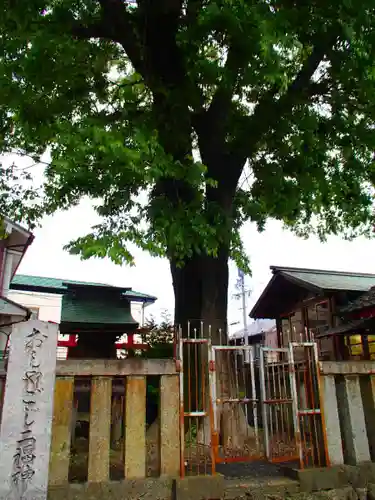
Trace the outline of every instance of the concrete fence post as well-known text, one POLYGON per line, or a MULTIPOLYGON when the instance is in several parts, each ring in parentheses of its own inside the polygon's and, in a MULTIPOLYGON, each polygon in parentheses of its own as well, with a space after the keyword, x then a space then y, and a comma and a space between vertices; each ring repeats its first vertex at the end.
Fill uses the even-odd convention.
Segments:
POLYGON ((345 375, 337 380, 337 395, 339 407, 339 414, 343 443, 343 447, 345 463, 353 465, 370 460, 369 443, 368 443, 364 413, 359 377, 358 375, 345 375))
POLYGON ((146 477, 146 376, 126 376, 125 408, 125 479, 138 479, 146 477))
POLYGON ((91 387, 90 418, 89 443, 88 474, 88 482, 104 482, 109 480, 110 440, 111 418, 111 409, 112 379, 109 377, 93 377, 91 387))
POLYGON ((165 476, 178 477, 180 470, 180 455, 179 402, 179 382, 178 375, 166 375, 160 377, 160 474, 165 476))
POLYGON ((372 461, 375 461, 375 394, 375 375, 370 375, 368 376, 362 376, 360 379, 362 398, 366 427, 367 434, 371 458, 372 461))
POLYGON ((50 458, 49 479, 49 484, 52 485, 67 483, 69 470, 72 421, 73 399, 74 377, 56 378, 54 398, 54 409, 52 429, 51 454, 50 458))
POLYGON ((329 459, 330 465, 342 465, 344 462, 341 433, 339 423, 338 404, 337 400, 335 379, 334 375, 326 375, 321 377, 322 383, 324 410, 324 416, 326 431, 326 435, 329 459))

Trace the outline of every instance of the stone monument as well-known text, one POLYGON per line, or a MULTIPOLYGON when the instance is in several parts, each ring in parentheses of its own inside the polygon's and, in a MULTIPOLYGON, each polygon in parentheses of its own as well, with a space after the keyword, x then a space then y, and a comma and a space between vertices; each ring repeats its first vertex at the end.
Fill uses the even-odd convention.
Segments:
POLYGON ((46 500, 47 494, 53 408, 58 330, 58 325, 37 320, 31 320, 14 325, 11 336, 9 361, 8 361, 2 421, 0 431, 0 500, 46 500))

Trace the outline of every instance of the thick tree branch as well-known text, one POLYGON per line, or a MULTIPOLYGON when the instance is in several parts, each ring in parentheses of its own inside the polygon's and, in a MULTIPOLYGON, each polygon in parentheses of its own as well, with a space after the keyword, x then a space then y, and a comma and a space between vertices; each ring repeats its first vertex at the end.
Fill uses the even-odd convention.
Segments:
POLYGON ((156 2, 153 0, 138 0, 138 4, 140 8, 143 12, 147 12, 151 16, 155 14, 160 15, 174 16, 175 22, 177 22, 182 12, 183 0, 160 0, 156 2))
POLYGON ((238 81, 239 73, 246 63, 246 56, 240 50, 236 44, 232 43, 229 46, 227 58, 223 71, 223 75, 221 81, 217 87, 208 110, 202 113, 202 121, 205 126, 209 125, 209 129, 205 133, 210 133, 211 137, 215 139, 216 144, 219 139, 221 143, 224 139, 226 118, 230 109, 235 88, 238 81))
POLYGON ((259 143, 271 129, 275 127, 280 117, 290 113, 294 104, 302 98, 306 97, 311 98, 311 93, 317 91, 319 84, 311 79, 326 55, 331 49, 337 39, 337 33, 331 34, 329 36, 320 38, 316 43, 310 55, 301 69, 285 93, 276 99, 279 89, 275 86, 260 100, 251 116, 243 117, 239 133, 235 141, 232 143, 231 148, 238 155, 242 162, 253 156, 257 149, 259 143))
POLYGON ((235 88, 238 82, 239 74, 246 64, 248 55, 243 52, 238 45, 234 43, 229 43, 228 53, 225 65, 222 79, 214 95, 207 113, 207 115, 213 118, 226 115, 230 106, 235 88))
POLYGON ((110 40, 118 43, 122 45, 132 63, 136 70, 141 74, 144 70, 142 47, 140 41, 139 28, 135 14, 127 10, 124 0, 99 0, 101 8, 99 17, 96 21, 86 25, 81 22, 75 22, 72 26, 72 32, 73 36, 84 39, 95 38, 100 38, 110 40))
POLYGON ((73 37, 80 39, 100 38, 113 40, 113 36, 103 25, 101 21, 97 21, 89 24, 90 25, 85 25, 80 22, 76 22, 72 23, 71 29, 73 37))
POLYGON ((153 92, 165 92, 165 88, 175 91, 179 88, 186 88, 186 76, 184 56, 177 43, 177 36, 182 8, 182 0, 139 0, 139 22, 141 29, 146 70, 152 82, 150 82, 153 92))
MULTIPOLYGON (((191 154, 191 126, 189 106, 196 108, 199 101, 199 89, 190 80, 186 66, 185 55, 177 42, 177 35, 182 19, 182 8, 183 0, 138 0, 138 7, 132 11, 128 11, 123 0, 100 0, 100 18, 90 26, 80 25, 75 27, 74 35, 86 38, 95 37, 109 39, 121 44, 135 68, 141 75, 153 94, 153 109, 160 142, 167 154, 171 154, 175 161, 185 162, 186 155, 191 154)), ((192 196, 191 187, 171 179, 161 179, 155 190, 158 195, 166 196, 172 199, 187 199, 192 196)))
POLYGON ((189 79, 185 64, 185 57, 177 42, 177 35, 180 23, 182 23, 182 10, 183 0, 138 0, 138 9, 128 10, 123 0, 98 0, 101 7, 99 17, 89 25, 82 22, 74 22, 72 29, 73 35, 79 38, 101 38, 114 41, 122 45, 137 72, 143 75, 145 82, 154 94, 166 97, 166 93, 172 91, 175 96, 179 96, 180 101, 197 109, 200 104, 200 91, 189 79))
POLYGON ((197 132, 200 151, 203 161, 208 167, 207 175, 212 178, 220 182, 225 179, 226 188, 230 189, 235 187, 238 181, 238 177, 234 170, 230 169, 234 174, 233 178, 228 172, 229 159, 226 149, 226 140, 228 120, 232 105, 232 100, 241 70, 245 67, 248 56, 232 41, 229 45, 226 62, 224 66, 222 79, 215 92, 208 110, 200 113, 194 116, 194 126, 197 132))
MULTIPOLYGON (((298 74, 287 90, 285 94, 275 100, 279 91, 279 87, 274 87, 263 97, 250 117, 240 117, 239 133, 234 143, 218 148, 215 136, 224 141, 225 139, 218 134, 219 129, 215 125, 217 120, 225 121, 226 116, 221 113, 229 114, 232 110, 232 101, 235 82, 238 75, 238 71, 241 66, 233 53, 233 61, 228 57, 227 63, 232 71, 232 80, 228 80, 226 85, 219 87, 215 95, 210 108, 200 123, 198 118, 197 127, 202 131, 199 135, 201 151, 214 144, 217 146, 209 151, 216 155, 215 162, 211 160, 208 175, 219 181, 218 193, 212 192, 206 194, 216 197, 220 195, 226 197, 233 194, 246 160, 254 154, 258 148, 259 143, 276 124, 280 116, 290 112, 294 103, 306 98, 310 99, 315 92, 323 91, 323 84, 312 81, 312 77, 323 59, 332 46, 337 37, 332 36, 327 40, 322 40, 318 42, 298 74), (210 137, 212 132, 216 135, 210 137)), ((240 61, 245 65, 245 61, 240 61)))
POLYGON ((196 23, 198 15, 202 8, 204 4, 204 0, 188 0, 185 17, 184 18, 185 24, 188 26, 194 25, 196 23))
MULTIPOLYGON (((177 42, 177 35, 182 19, 182 0, 139 0, 139 15, 145 49, 145 63, 147 72, 151 75, 152 79, 149 85, 153 93, 153 105, 154 115, 159 134, 159 140, 166 153, 171 155, 174 160, 186 165, 186 169, 190 166, 186 159, 187 155, 191 155, 191 120, 189 106, 195 108, 199 97, 199 89, 191 81, 186 66, 185 55, 182 48, 177 42)), ((165 196, 173 203, 178 204, 180 200, 187 202, 194 199, 195 193, 191 186, 183 181, 178 181, 174 179, 164 178, 158 181, 153 193, 153 197, 165 196)))
POLYGON ((73 35, 82 38, 101 38, 111 40, 122 45, 137 72, 143 75, 145 81, 152 91, 163 91, 164 87, 175 88, 180 87, 185 77, 185 71, 183 57, 177 45, 176 38, 182 7, 182 0, 139 0, 137 9, 130 11, 123 0, 98 0, 101 6, 100 15, 96 21, 88 25, 81 23, 75 23, 72 29, 73 35))

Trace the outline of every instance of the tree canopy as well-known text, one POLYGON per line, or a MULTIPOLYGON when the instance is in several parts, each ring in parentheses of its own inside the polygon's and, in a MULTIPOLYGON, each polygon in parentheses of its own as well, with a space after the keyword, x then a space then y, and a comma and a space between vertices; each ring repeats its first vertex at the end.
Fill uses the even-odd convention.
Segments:
POLYGON ((0 178, 0 210, 16 217, 31 220, 77 204, 85 195, 95 200, 102 223, 70 245, 70 250, 85 257, 108 256, 116 262, 133 261, 127 245, 132 242, 156 255, 166 255, 179 264, 199 254, 216 256, 224 244, 243 269, 247 265, 238 231, 245 220, 255 221, 261 230, 269 217, 278 219, 302 235, 315 231, 321 236, 344 232, 349 236, 369 232, 373 218, 375 86, 375 6, 373 1, 271 0, 140 0, 130 3, 122 0, 5 0, 0 8, 0 150, 30 156, 36 163, 47 149, 50 154, 42 187, 29 185, 32 168, 25 171, 3 166, 0 178))

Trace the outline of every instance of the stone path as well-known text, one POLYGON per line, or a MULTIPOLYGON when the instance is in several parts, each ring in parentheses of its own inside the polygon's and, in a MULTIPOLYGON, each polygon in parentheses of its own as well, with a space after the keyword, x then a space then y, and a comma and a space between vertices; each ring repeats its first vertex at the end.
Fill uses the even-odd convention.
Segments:
POLYGON ((216 468, 218 473, 222 474, 226 478, 244 478, 248 477, 253 478, 260 478, 264 477, 268 478, 273 477, 283 477, 283 474, 281 470, 277 465, 264 461, 255 461, 253 462, 241 463, 219 464, 216 468))

